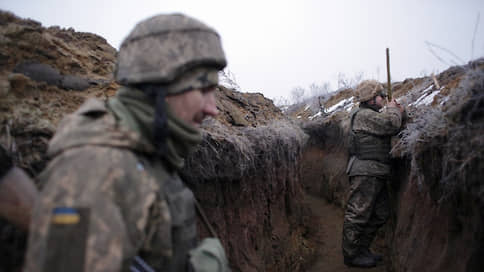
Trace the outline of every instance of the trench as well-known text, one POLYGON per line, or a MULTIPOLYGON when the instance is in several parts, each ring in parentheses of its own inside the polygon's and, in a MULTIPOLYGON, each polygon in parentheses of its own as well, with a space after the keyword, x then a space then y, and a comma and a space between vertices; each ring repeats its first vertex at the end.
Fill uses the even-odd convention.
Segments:
MULTIPOLYGON (((316 242, 317 246, 316 250, 317 254, 314 261, 309 266, 307 272, 318 272, 325 271, 332 272, 355 271, 367 271, 380 272, 387 271, 384 263, 374 268, 369 269, 351 268, 344 265, 341 249, 342 231, 343 219, 344 211, 340 208, 330 203, 322 197, 315 196, 310 194, 306 194, 303 204, 310 209, 313 217, 313 225, 311 226, 313 235, 312 239, 316 242)), ((377 248, 381 248, 381 239, 376 244, 375 251, 382 252, 377 248)))
MULTIPOLYGON (((310 233, 308 240, 314 241, 316 246, 315 251, 315 255, 305 271, 312 272, 326 271, 331 272, 356 271, 370 271, 379 272, 388 271, 387 267, 390 267, 388 252, 385 242, 384 234, 386 227, 384 226, 379 232, 372 246, 372 250, 384 255, 384 262, 373 268, 367 269, 348 267, 343 263, 343 258, 341 246, 342 240, 342 232, 344 213, 344 190, 339 192, 327 184, 333 180, 327 177, 328 173, 324 173, 323 168, 328 169, 325 164, 329 162, 334 164, 332 168, 340 168, 345 166, 344 163, 345 159, 335 159, 335 152, 325 156, 325 150, 313 146, 305 150, 302 159, 302 165, 301 178, 304 189, 303 206, 309 210, 310 218, 307 222, 308 232, 310 233), (329 159, 324 157, 333 157, 329 159)), ((336 177, 341 182, 345 182, 340 177, 336 177)))

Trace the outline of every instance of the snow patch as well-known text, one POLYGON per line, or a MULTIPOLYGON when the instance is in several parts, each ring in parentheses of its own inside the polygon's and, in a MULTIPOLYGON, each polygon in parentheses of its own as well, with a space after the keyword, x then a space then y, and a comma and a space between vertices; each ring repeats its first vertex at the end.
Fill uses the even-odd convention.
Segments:
POLYGON ((427 96, 418 103, 417 105, 421 105, 422 104, 427 105, 431 104, 435 96, 440 93, 440 89, 439 91, 432 92, 431 94, 427 96))
POLYGON ((352 100, 353 102, 354 97, 349 97, 351 98, 345 99, 341 101, 329 108, 324 110, 326 113, 330 113, 343 106, 344 106, 344 109, 346 109, 348 105, 348 104, 352 106, 353 105, 352 100))
POLYGON ((353 108, 355 104, 355 103, 351 101, 351 103, 348 103, 348 104, 344 106, 344 110, 348 111, 346 112, 351 112, 351 111, 353 108))
POLYGON ((425 93, 433 88, 434 86, 432 83, 431 85, 421 92, 425 93))
POLYGON ((447 96, 445 98, 444 96, 444 100, 443 98, 441 102, 440 105, 444 105, 449 99, 451 97, 447 96))
POLYGON ((313 119, 322 115, 324 113, 320 111, 314 115, 309 117, 309 120, 313 120, 313 119))
POLYGON ((414 102, 408 105, 411 106, 428 105, 432 103, 434 99, 435 96, 440 93, 440 92, 443 88, 443 87, 430 93, 427 93, 427 91, 431 90, 432 87, 433 89, 433 84, 423 91, 423 95, 422 95, 414 102))

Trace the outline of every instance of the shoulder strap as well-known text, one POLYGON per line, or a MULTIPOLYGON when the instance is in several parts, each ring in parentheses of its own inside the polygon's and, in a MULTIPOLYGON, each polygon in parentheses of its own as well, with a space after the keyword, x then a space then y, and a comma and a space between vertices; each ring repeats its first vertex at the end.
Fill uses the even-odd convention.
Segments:
POLYGON ((350 129, 353 133, 354 132, 353 129, 354 119, 356 115, 361 109, 357 109, 355 112, 353 112, 352 116, 351 114, 350 129))

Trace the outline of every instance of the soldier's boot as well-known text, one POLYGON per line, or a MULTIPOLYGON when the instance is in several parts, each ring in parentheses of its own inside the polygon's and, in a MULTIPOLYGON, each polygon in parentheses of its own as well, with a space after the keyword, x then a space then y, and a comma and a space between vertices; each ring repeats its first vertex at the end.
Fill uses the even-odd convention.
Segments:
POLYGON ((383 256, 380 254, 371 252, 368 248, 364 248, 366 249, 361 250, 361 253, 364 255, 374 259, 377 262, 381 262, 383 260, 383 256))
POLYGON ((344 257, 344 263, 346 266, 355 267, 368 268, 375 267, 377 263, 376 263, 375 259, 372 258, 368 256, 361 254, 354 257, 344 257))

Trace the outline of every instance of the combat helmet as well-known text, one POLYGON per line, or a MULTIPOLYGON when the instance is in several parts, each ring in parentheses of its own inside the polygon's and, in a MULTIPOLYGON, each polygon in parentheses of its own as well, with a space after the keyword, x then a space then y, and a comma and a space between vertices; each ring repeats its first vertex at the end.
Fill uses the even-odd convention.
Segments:
POLYGON ((116 81, 124 85, 132 85, 143 83, 167 84, 173 81, 180 75, 191 69, 202 66, 222 70, 226 65, 226 59, 222 47, 220 37, 216 31, 203 23, 197 20, 182 14, 156 15, 139 23, 138 23, 122 43, 118 53, 115 74, 116 81))
POLYGON ((370 100, 378 95, 380 95, 384 97, 386 97, 386 95, 384 91, 384 88, 382 84, 375 80, 365 80, 360 83, 356 88, 356 92, 357 100, 360 102, 365 102, 370 100))

